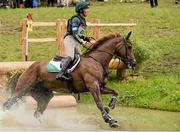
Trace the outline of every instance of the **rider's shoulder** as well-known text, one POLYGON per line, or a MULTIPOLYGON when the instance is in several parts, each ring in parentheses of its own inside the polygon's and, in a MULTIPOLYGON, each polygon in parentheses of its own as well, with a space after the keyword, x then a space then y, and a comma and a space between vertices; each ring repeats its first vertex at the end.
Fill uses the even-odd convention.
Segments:
POLYGON ((72 22, 75 23, 80 23, 80 21, 79 17, 75 16, 72 17, 72 22))

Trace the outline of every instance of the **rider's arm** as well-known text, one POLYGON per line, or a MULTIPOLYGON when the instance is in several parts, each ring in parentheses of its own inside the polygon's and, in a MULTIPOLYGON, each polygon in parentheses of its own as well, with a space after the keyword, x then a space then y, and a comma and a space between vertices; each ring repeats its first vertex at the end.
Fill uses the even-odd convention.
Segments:
POLYGON ((84 44, 85 43, 84 38, 85 38, 82 33, 84 30, 80 25, 80 20, 76 17, 72 19, 72 29, 73 35, 77 41, 81 44, 84 44))

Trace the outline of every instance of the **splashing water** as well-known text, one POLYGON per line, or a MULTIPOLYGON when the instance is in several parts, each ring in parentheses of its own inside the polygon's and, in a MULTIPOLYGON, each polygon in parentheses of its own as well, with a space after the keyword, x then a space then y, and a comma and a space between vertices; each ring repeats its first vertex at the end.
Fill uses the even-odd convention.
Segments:
POLYGON ((9 94, 6 89, 7 88, 6 83, 6 77, 0 77, 0 131, 22 131, 26 130, 31 131, 45 131, 52 130, 65 131, 63 130, 72 131, 91 131, 102 130, 100 131, 107 130, 124 130, 122 131, 131 130, 129 131, 137 130, 135 131, 141 130, 145 131, 146 130, 151 130, 161 131, 167 130, 169 131, 180 130, 180 112, 172 112, 153 110, 142 109, 132 108, 128 108, 117 106, 115 110, 111 111, 110 115, 116 119, 117 119, 120 127, 115 129, 111 129, 103 120, 99 111, 95 105, 90 105, 80 104, 76 107, 61 108, 53 109, 46 109, 42 117, 41 123, 35 118, 34 118, 33 114, 35 110, 33 107, 22 104, 19 101, 18 105, 13 106, 10 111, 2 112, 2 104, 7 98, 9 94))

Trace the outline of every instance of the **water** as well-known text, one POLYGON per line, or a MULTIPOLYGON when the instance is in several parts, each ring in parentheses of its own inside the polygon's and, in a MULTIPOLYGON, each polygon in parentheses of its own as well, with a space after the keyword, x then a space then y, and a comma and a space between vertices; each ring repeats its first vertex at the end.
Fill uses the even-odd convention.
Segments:
MULTIPOLYGON (((180 112, 172 112, 153 110, 134 108, 130 108, 117 106, 115 109, 110 112, 110 114, 114 118, 118 120, 119 126, 118 128, 112 129, 104 122, 99 111, 96 107, 95 104, 91 105, 80 104, 76 107, 65 108, 51 109, 47 109, 44 113, 42 117, 41 123, 33 117, 34 109, 29 106, 23 105, 25 104, 20 104, 19 107, 15 106, 9 111, 3 112, 0 106, 0 131, 15 131, 13 130, 20 131, 51 131, 55 130, 62 131, 77 131, 84 130, 82 131, 101 130, 115 130, 142 131, 140 130, 147 131, 165 131, 163 130, 170 131, 180 131, 180 112)), ((1 92, 0 104, 1 107, 4 100, 6 90, 2 89, 7 86, 1 82, 6 81, 6 77, 0 79, 0 88, 1 92)))
POLYGON ((114 118, 118 120, 119 126, 118 128, 112 129, 105 123, 101 117, 100 113, 94 105, 87 105, 81 104, 76 107, 65 108, 51 109, 47 109, 44 114, 42 118, 42 122, 41 123, 33 117, 34 110, 24 105, 18 108, 14 107, 9 111, 4 112, 0 111, 0 131, 4 131, 19 130, 19 131, 26 130, 34 131, 35 130, 43 131, 52 130, 71 130, 75 131, 86 130, 90 131, 91 130, 127 130, 131 131, 136 130, 149 130, 153 131, 154 130, 159 131, 168 130, 166 131, 180 130, 180 112, 170 112, 164 111, 150 110, 134 108, 118 107, 110 113, 114 118))

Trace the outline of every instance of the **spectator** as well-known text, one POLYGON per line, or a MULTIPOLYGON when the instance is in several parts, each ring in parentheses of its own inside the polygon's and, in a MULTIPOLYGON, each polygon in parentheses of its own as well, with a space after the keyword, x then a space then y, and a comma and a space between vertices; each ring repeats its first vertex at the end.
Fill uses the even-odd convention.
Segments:
POLYGON ((175 0, 175 4, 178 4, 180 1, 180 0, 175 0))
POLYGON ((48 7, 51 6, 53 7, 54 5, 54 0, 47 0, 47 5, 48 7))
POLYGON ((159 6, 158 5, 158 1, 156 0, 150 0, 150 4, 152 8, 155 7, 159 6))

